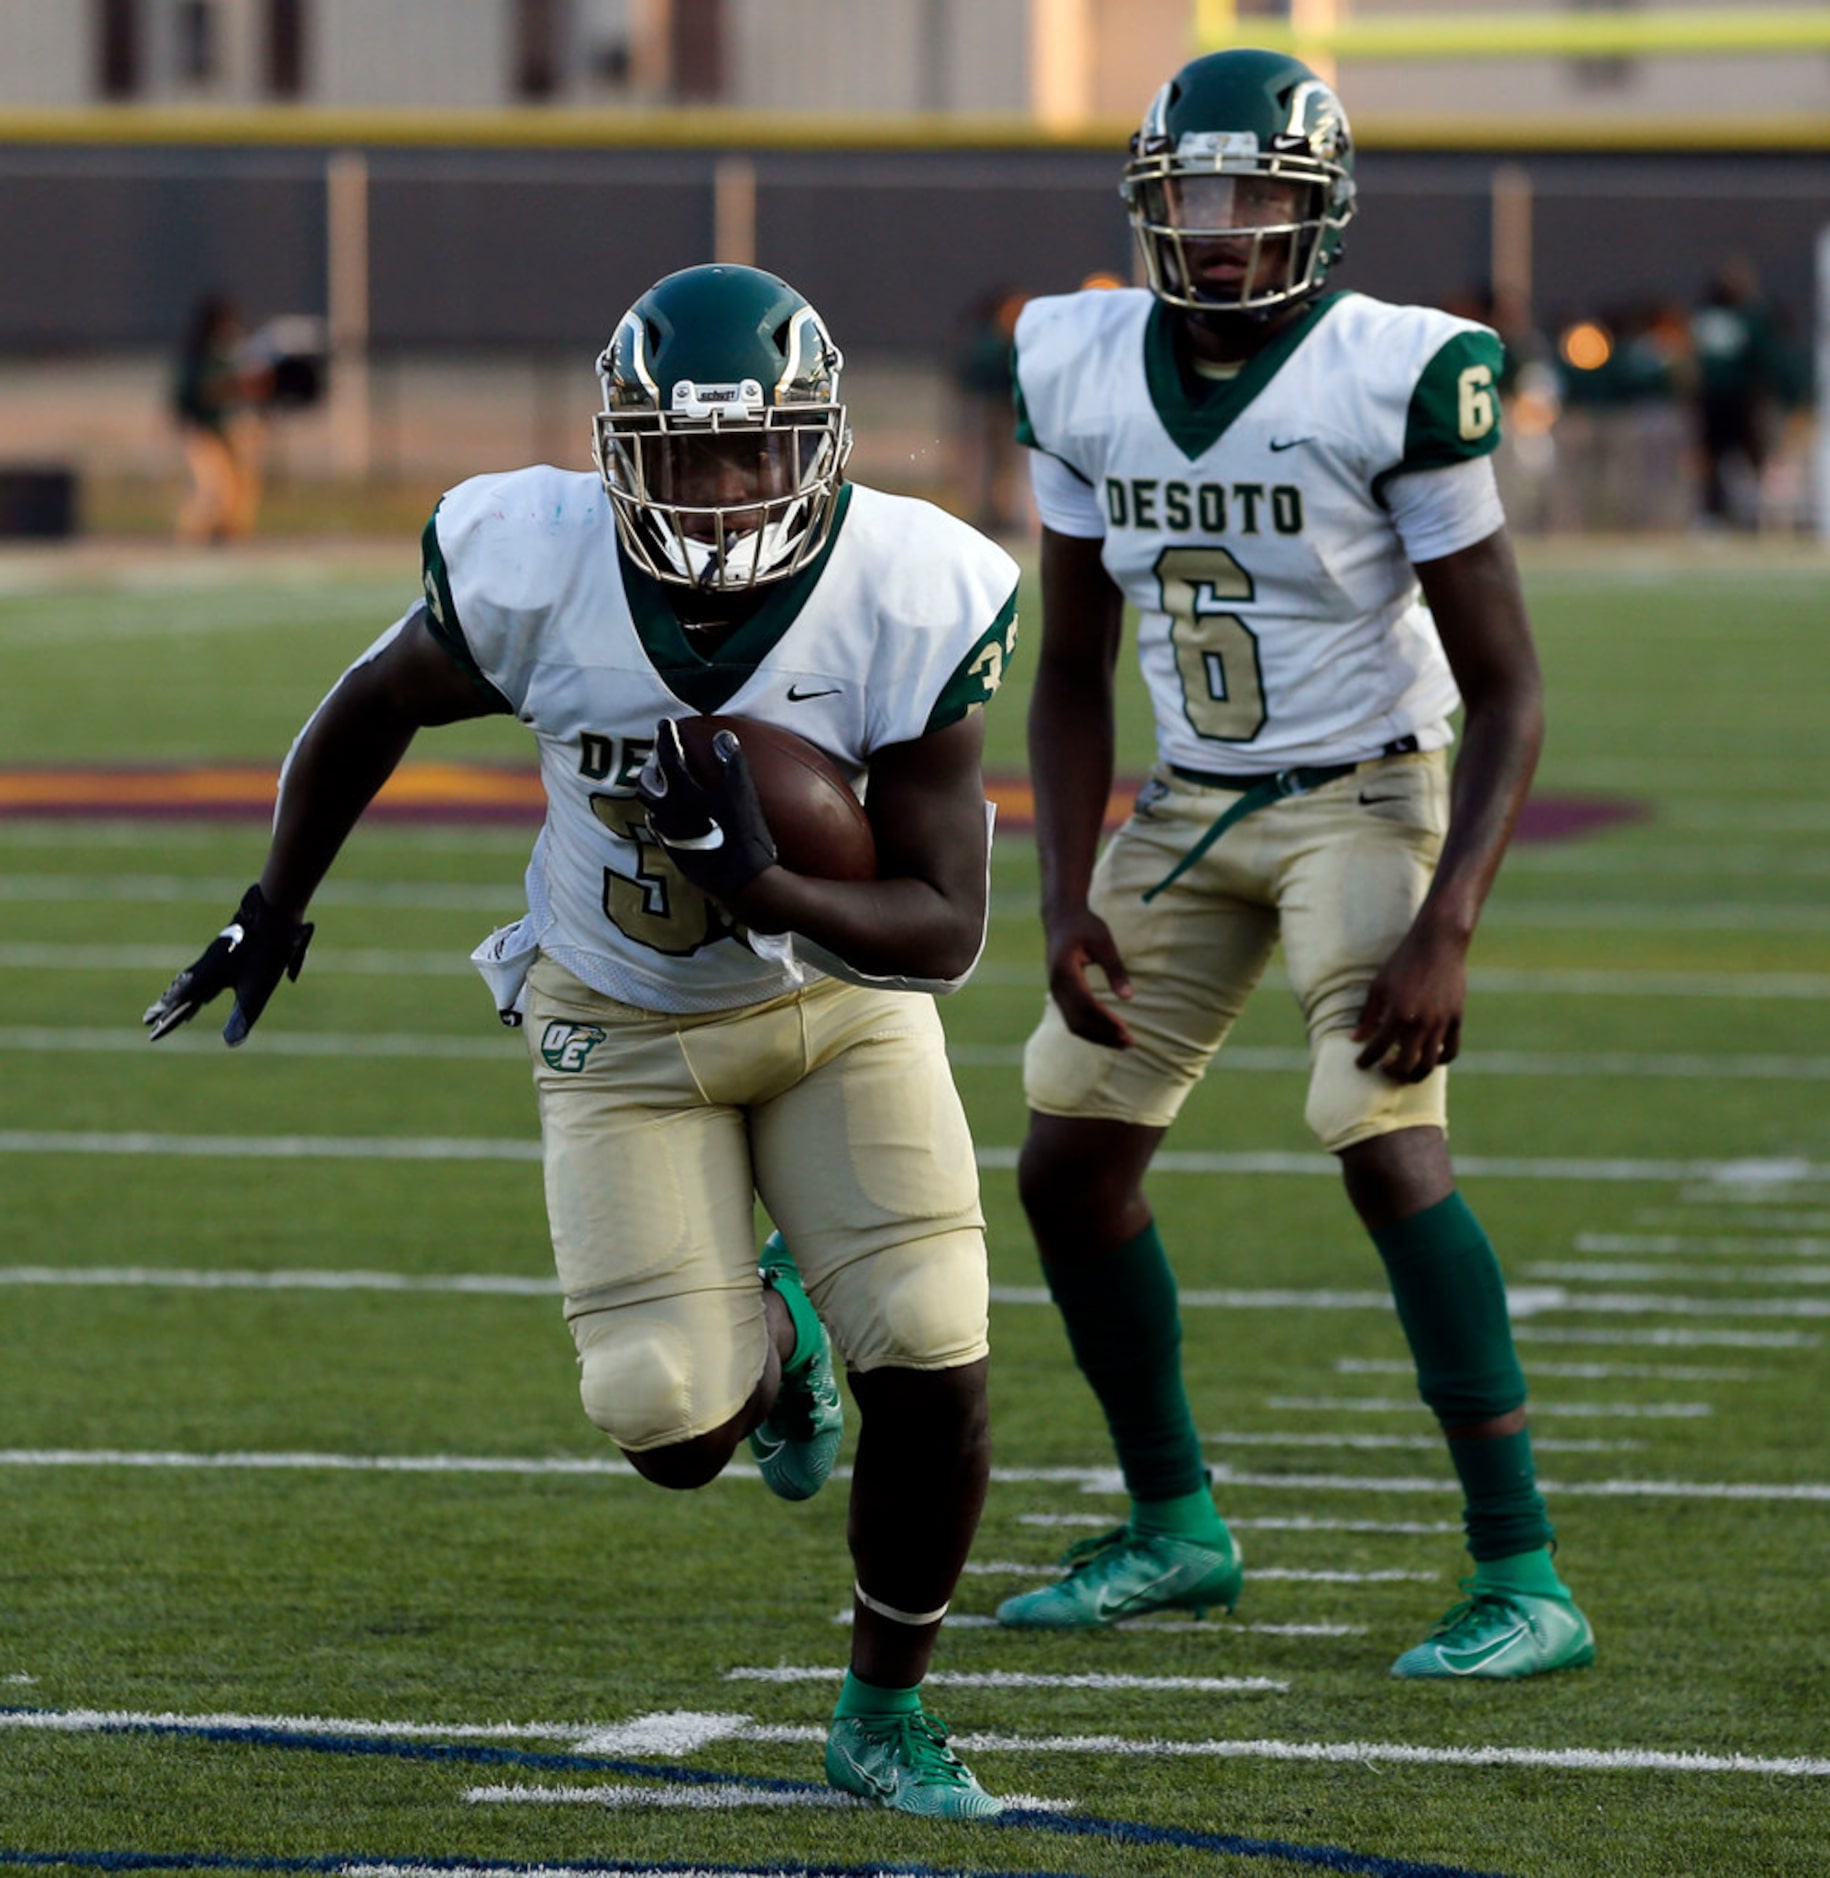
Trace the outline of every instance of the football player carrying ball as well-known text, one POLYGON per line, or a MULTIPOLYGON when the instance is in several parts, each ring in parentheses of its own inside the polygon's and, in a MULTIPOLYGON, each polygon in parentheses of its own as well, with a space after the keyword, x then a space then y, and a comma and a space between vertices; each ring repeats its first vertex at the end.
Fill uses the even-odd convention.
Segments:
POLYGON ((999 1812, 921 1705, 920 1689, 987 1487, 987 1265, 974 1159, 931 994, 962 983, 984 943, 989 825, 980 772, 982 717, 1014 645, 1016 568, 1004 551, 936 507, 849 484, 840 354, 818 313, 783 281, 751 267, 701 266, 667 277, 635 301, 600 358, 593 475, 542 467, 466 481, 443 498, 424 533, 424 598, 346 673, 301 732, 286 766, 268 863, 227 929, 146 1014, 156 1040, 227 988, 236 996, 225 1039, 238 1044, 306 950, 308 903, 347 835, 421 728, 494 713, 513 714, 536 739, 548 810, 526 874, 528 913, 475 955, 506 1019, 524 1021, 542 1121, 550 1228, 588 1414, 649 1481, 684 1490, 713 1480, 746 1439, 771 1489, 804 1500, 829 1476, 842 1431, 834 1347, 864 1417, 850 1500, 856 1584, 851 1662, 826 1744, 827 1777, 844 1790, 913 1814, 970 1819, 999 1812), (737 732, 721 732, 710 772, 692 769, 676 723, 695 713, 775 726, 820 747, 851 780, 867 775, 875 877, 827 880, 782 866, 737 732), (758 1197, 778 1227, 758 1260, 751 1219, 758 1197))

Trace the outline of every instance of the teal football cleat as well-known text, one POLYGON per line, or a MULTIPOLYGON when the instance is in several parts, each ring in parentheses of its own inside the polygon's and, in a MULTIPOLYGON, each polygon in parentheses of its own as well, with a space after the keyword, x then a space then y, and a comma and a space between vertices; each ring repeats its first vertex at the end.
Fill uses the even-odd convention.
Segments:
POLYGON ((1199 1542, 1163 1534, 1138 1533, 1128 1526, 1077 1543, 1062 1557, 1070 1575, 1056 1584, 1007 1599, 997 1608, 998 1623, 1013 1628, 1069 1628, 1106 1626, 1144 1613, 1166 1609, 1189 1610, 1199 1617, 1215 1606, 1231 1611, 1241 1593, 1243 1573, 1239 1552, 1223 1524, 1217 1543, 1199 1542))
POLYGON ((1595 1658, 1595 1640, 1590 1622, 1569 1597, 1530 1594, 1480 1585, 1477 1579, 1467 1579, 1460 1586, 1468 1597, 1449 1611, 1424 1642, 1402 1654, 1392 1665, 1391 1674, 1401 1679, 1514 1678, 1591 1665, 1595 1658))
POLYGON ((834 1373, 830 1341, 810 1302, 780 1233, 771 1233, 762 1250, 759 1267, 764 1283, 781 1294, 794 1320, 800 1347, 812 1342, 811 1353, 792 1366, 784 1366, 780 1389, 770 1414, 748 1437, 750 1449, 768 1489, 783 1499, 800 1502, 816 1495, 833 1470, 843 1433, 844 1409, 834 1373))
POLYGON ((825 1774, 830 1785, 888 1809, 928 1818, 966 1820, 995 1817, 1003 1811, 1003 1802, 987 1793, 948 1745, 948 1729, 939 1718, 918 1709, 910 1714, 878 1717, 840 1717, 831 1722, 825 1749, 825 1774))

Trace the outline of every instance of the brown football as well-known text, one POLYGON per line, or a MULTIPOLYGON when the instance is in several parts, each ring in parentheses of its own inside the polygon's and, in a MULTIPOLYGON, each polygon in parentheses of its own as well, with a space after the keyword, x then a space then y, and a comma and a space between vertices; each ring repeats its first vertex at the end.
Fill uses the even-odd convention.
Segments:
POLYGON ((708 715, 678 719, 682 748, 695 775, 708 783, 717 775, 711 745, 718 730, 735 732, 750 768, 782 865, 793 871, 826 880, 865 881, 877 876, 874 837, 863 807, 838 766, 822 749, 796 734, 763 721, 739 716, 708 715))

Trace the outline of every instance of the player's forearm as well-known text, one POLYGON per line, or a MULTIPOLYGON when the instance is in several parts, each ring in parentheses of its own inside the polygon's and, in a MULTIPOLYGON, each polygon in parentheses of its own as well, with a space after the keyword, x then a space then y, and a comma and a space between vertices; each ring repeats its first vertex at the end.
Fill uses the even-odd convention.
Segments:
POLYGON ((418 727, 398 715, 360 668, 345 677, 314 716, 292 754, 284 773, 272 840, 260 884, 268 903, 293 918, 300 918, 358 819, 400 762, 418 727))
POLYGON ((824 881, 776 866, 765 871, 738 897, 731 910, 758 932, 793 932, 806 937, 863 973, 874 976, 942 980, 958 978, 970 969, 981 949, 986 921, 983 893, 952 897, 926 880, 906 878, 861 882, 824 881))
POLYGON ((1034 795, 1043 914, 1077 908, 1085 903, 1112 787, 1115 745, 1112 696, 1109 682, 1102 688, 1051 671, 1045 663, 1033 693, 1028 724, 1029 757, 1034 795))
POLYGON ((1451 779, 1449 830, 1433 881, 1418 918, 1420 922, 1464 941, 1471 938, 1526 799, 1542 745, 1544 724, 1541 691, 1532 683, 1502 698, 1470 705, 1464 724, 1462 745, 1451 779))

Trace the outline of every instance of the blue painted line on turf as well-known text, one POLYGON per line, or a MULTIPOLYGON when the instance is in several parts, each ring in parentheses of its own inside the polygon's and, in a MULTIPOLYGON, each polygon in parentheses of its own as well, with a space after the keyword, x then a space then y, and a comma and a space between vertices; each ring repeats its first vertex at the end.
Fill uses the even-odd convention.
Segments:
MULTIPOLYGON (((126 1721, 99 1723, 85 1732, 162 1735, 321 1753, 363 1755, 436 1763, 515 1767, 546 1772, 608 1773, 686 1785, 739 1785, 787 1793, 824 1793, 825 1784, 604 1757, 338 1734, 305 1734, 251 1726, 126 1721)), ((1506 1878, 1501 1874, 1362 1853, 1343 1847, 1260 1840, 1242 1836, 1027 1809, 1011 1809, 981 1825, 1099 1839, 1128 1845, 1185 1849, 1244 1859, 1276 1859, 1351 1878, 1506 1878)), ((34 1864, 77 1863, 124 1859, 139 1863, 114 1869, 137 1869, 151 1866, 316 1871, 356 1864, 521 1872, 549 1869, 649 1873, 681 1870, 672 1862, 503 1863, 486 1859, 378 1857, 303 1860, 235 1859, 227 1855, 152 1855, 105 1853, 24 1855, 34 1864)), ((1068 1874, 941 1871, 926 1866, 706 1866, 694 1860, 692 1870, 781 1873, 786 1878, 873 1878, 906 1872, 940 1878, 1072 1878, 1068 1874)), ((0 1714, 48 1714, 35 1708, 0 1706, 0 1714)), ((15 1856, 0 1849, 0 1864, 15 1856)))
POLYGON ((246 1871, 285 1873, 338 1873, 355 1867, 410 1871, 456 1871, 504 1875, 566 1872, 628 1875, 692 1873, 693 1878, 714 1878, 720 1873, 741 1874, 743 1878, 1076 1878, 1076 1874, 1044 1871, 995 1871, 872 1862, 857 1865, 752 1863, 735 1866, 680 1861, 568 1860, 509 1861, 486 1857, 441 1856, 429 1858, 343 1854, 298 1858, 225 1854, 160 1854, 123 1851, 20 1853, 0 1848, 0 1863, 34 1866, 73 1865, 86 1869, 124 1871, 152 1869, 246 1871))
MULTIPOLYGON (((940 1868, 924 1864, 774 1864, 712 1865, 695 1859, 686 1867, 677 1861, 567 1860, 509 1861, 487 1858, 341 1854, 302 1858, 214 1853, 152 1853, 123 1850, 24 1852, 0 1848, 0 1864, 30 1867, 68 1866, 101 1871, 175 1870, 334 1874, 358 1867, 411 1871, 456 1871, 504 1875, 567 1872, 617 1874, 619 1878, 690 1872, 697 1878, 716 1878, 720 1873, 741 1874, 741 1878, 1078 1878, 1074 1873, 1033 1869, 940 1868)), ((1497 1878, 1501 1876, 1344 1853, 1351 1863, 1333 1869, 1388 1878, 1497 1878)), ((1298 1847, 1273 1850, 1271 1842, 1240 1841, 1242 1845, 1262 1845, 1267 1849, 1244 1856, 1289 1856, 1322 1850, 1298 1847)), ((1040 1816, 1023 1814, 1014 1823, 1027 1826, 1040 1816)))

